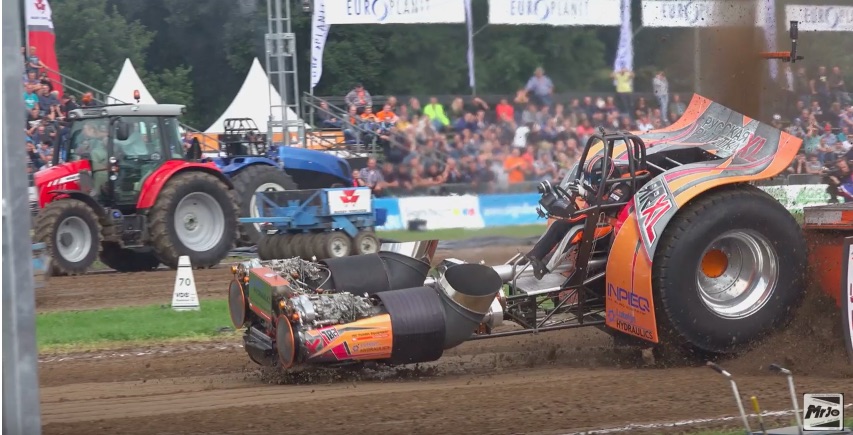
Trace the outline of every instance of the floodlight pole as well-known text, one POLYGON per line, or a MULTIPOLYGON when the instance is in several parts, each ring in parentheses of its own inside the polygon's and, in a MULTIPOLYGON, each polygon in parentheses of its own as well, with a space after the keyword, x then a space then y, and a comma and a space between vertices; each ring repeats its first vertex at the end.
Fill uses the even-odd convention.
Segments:
POLYGON ((297 130, 298 142, 304 146, 305 123, 297 117, 301 114, 295 35, 292 30, 291 13, 291 0, 267 0, 268 30, 266 37, 266 70, 271 83, 277 83, 281 101, 270 101, 270 116, 268 124, 268 140, 271 144, 274 133, 280 130, 283 135, 285 146, 291 146, 290 131, 293 127, 297 130), (289 119, 288 108, 298 119, 289 119), (276 112, 280 112, 281 120, 274 120, 276 112))
POLYGON ((27 176, 23 169, 27 157, 24 150, 25 138, 21 126, 25 120, 25 109, 20 93, 23 68, 20 56, 21 38, 21 1, 4 1, 2 5, 3 62, 2 159, 3 170, 2 175, 2 271, 3 379, 2 428, 4 434, 41 434, 41 429, 35 332, 35 304, 32 256, 32 242, 30 238, 30 216, 29 212, 27 176))

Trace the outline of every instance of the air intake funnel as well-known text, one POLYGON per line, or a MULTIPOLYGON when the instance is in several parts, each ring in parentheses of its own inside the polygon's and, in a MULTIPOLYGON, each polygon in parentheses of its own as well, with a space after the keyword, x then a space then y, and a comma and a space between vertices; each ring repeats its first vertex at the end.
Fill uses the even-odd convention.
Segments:
POLYGON ((496 296, 502 287, 503 283, 499 275, 490 267, 478 264, 453 264, 439 270, 436 282, 444 306, 446 326, 444 348, 448 349, 456 346, 469 339, 483 320, 496 296))

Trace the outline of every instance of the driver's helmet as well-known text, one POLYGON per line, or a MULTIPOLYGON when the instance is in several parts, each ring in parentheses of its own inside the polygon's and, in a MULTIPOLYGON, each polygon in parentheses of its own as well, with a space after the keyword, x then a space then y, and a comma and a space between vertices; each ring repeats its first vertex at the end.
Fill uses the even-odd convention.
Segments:
POLYGON ((600 154, 595 156, 586 163, 583 173, 583 182, 590 193, 598 192, 601 184, 608 180, 619 176, 617 168, 612 159, 606 159, 600 154))

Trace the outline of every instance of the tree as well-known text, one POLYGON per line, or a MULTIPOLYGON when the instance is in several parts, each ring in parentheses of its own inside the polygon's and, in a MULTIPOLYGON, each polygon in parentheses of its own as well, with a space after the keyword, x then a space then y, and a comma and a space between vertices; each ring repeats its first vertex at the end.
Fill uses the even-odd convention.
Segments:
POLYGON ((109 92, 117 77, 124 60, 129 57, 135 65, 144 65, 147 50, 156 33, 147 29, 137 21, 129 21, 119 14, 115 7, 108 7, 107 0, 55 0, 51 3, 57 39, 57 55, 64 74, 102 91, 109 92))

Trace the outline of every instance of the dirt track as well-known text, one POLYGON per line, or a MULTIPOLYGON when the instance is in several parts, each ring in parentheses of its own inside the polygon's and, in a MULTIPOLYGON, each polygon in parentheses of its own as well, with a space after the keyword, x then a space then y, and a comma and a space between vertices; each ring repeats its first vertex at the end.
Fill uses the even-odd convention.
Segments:
MULTIPOLYGON (((682 364, 676 368, 645 368, 633 352, 613 349, 609 336, 597 330, 573 330, 466 343, 448 353, 438 362, 422 367, 353 372, 311 372, 285 377, 266 372, 249 363, 237 340, 220 343, 188 344, 80 355, 41 356, 42 416, 45 434, 111 433, 134 434, 210 433, 235 434, 344 432, 350 434, 399 433, 501 433, 554 434, 626 425, 735 415, 737 411, 726 381, 706 368, 682 364)), ((765 365, 776 361, 795 370, 798 392, 853 392, 853 372, 846 362, 836 308, 811 296, 791 327, 749 353, 723 364, 736 375, 743 395, 757 395, 766 410, 781 410, 790 408, 784 377, 768 373, 765 365)), ((57 279, 49 290, 55 298, 67 298, 64 304, 85 307, 111 305, 104 293, 135 293, 119 304, 163 302, 160 293, 169 296, 174 273, 159 273, 160 288, 129 274, 110 291, 108 275, 65 280, 76 284, 60 291, 57 279)), ((225 293, 219 273, 227 279, 227 269, 196 272, 203 298, 225 293)), ((490 264, 507 256, 490 248, 490 264)), ((483 253, 466 253, 467 260, 476 260, 483 253)), ((39 310, 50 304, 41 298, 39 310)))

